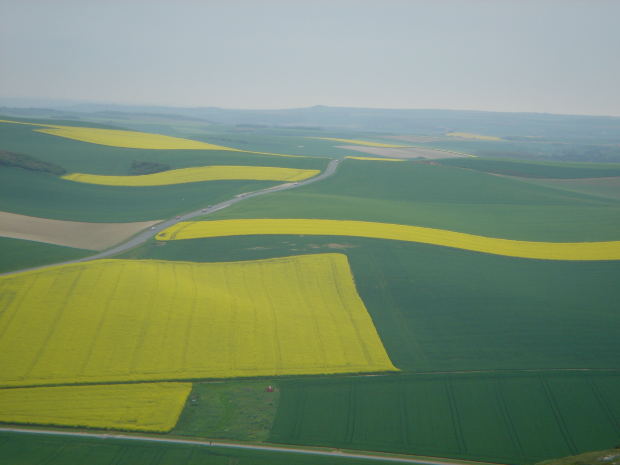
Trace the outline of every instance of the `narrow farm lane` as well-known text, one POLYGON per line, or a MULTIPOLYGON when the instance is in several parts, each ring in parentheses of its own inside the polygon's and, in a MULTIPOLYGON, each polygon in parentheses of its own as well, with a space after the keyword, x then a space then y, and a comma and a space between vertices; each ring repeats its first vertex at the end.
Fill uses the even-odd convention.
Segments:
POLYGON ((91 256, 85 257, 79 259, 66 261, 35 267, 1 273, 0 276, 10 275, 60 265, 85 262, 114 256, 138 246, 144 243, 163 230, 177 223, 216 212, 248 199, 267 194, 296 188, 316 182, 320 181, 336 173, 339 163, 343 160, 335 159, 330 161, 325 170, 317 176, 301 181, 282 184, 268 188, 252 192, 239 194, 228 200, 180 215, 168 220, 161 222, 154 226, 137 234, 128 240, 109 249, 91 256))
POLYGON ((298 447, 280 447, 273 445, 265 445, 243 444, 215 441, 206 441, 191 439, 165 438, 159 437, 135 435, 60 431, 55 430, 0 427, 0 432, 7 432, 19 434, 26 434, 48 436, 71 437, 78 437, 94 439, 110 439, 140 442, 151 442, 163 444, 185 445, 194 446, 223 448, 260 451, 307 455, 337 457, 343 459, 343 464, 347 463, 345 459, 359 459, 387 463, 402 463, 426 465, 501 465, 496 463, 468 461, 445 458, 432 458, 428 457, 379 455, 370 453, 335 450, 321 450, 298 447))

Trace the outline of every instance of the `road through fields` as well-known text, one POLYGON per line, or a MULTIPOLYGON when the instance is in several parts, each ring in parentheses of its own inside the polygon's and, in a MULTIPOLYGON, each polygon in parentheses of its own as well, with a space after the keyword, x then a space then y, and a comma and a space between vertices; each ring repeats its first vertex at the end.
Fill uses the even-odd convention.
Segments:
POLYGON ((79 432, 59 431, 55 430, 0 427, 0 432, 6 432, 20 434, 98 439, 126 440, 140 442, 152 442, 162 444, 197 446, 273 452, 307 455, 323 456, 343 458, 343 465, 346 459, 359 459, 387 463, 403 463, 423 465, 500 465, 495 463, 458 460, 443 458, 417 457, 407 457, 376 455, 365 453, 346 452, 339 449, 327 450, 319 450, 310 448, 269 446, 212 441, 203 441, 192 439, 162 438, 158 437, 135 435, 79 432))
POLYGON ((164 221, 150 228, 139 233, 128 240, 105 251, 87 257, 19 270, 1 273, 0 276, 12 275, 18 273, 46 268, 59 265, 79 263, 110 257, 119 254, 142 244, 163 230, 177 223, 201 216, 216 212, 248 199, 262 195, 292 189, 323 180, 335 173, 341 160, 335 159, 330 161, 325 170, 317 176, 301 181, 282 184, 268 188, 252 192, 239 194, 231 199, 177 216, 174 218, 164 221))

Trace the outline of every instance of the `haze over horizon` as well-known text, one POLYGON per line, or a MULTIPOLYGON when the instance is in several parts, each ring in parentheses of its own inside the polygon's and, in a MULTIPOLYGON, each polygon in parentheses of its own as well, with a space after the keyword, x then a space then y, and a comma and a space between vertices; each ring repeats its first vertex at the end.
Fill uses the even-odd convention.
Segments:
POLYGON ((307 2, 295 1, 181 1, 173 3, 158 1, 79 1, 0 0, 0 97, 16 99, 29 98, 142 105, 258 109, 298 108, 319 105, 367 108, 446 109, 620 116, 620 59, 620 29, 615 26, 620 13, 620 2, 601 0, 586 1, 446 0, 441 2, 389 0, 385 2, 344 0, 307 2))

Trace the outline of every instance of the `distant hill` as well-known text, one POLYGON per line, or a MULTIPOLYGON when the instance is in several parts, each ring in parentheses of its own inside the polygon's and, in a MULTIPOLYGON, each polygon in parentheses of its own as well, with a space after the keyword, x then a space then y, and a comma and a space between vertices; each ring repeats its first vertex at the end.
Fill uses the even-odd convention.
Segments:
POLYGON ((487 158, 509 158, 539 160, 620 163, 620 117, 526 113, 507 113, 475 111, 424 109, 382 109, 318 106, 303 108, 268 110, 227 109, 212 107, 197 107, 193 108, 92 103, 58 102, 0 98, 0 114, 10 118, 45 119, 80 125, 96 124, 181 137, 209 140, 231 134, 248 133, 259 134, 269 137, 330 137, 354 139, 395 138, 393 143, 414 145, 426 148, 461 152, 487 158))
POLYGON ((186 108, 178 107, 61 102, 54 104, 49 101, 0 99, 0 113, 33 117, 39 115, 84 117, 88 115, 120 117, 124 114, 159 115, 230 125, 255 125, 277 127, 315 127, 421 134, 444 134, 454 131, 478 133, 501 137, 560 138, 573 141, 620 142, 620 117, 542 114, 538 113, 506 113, 475 111, 425 109, 379 109, 344 107, 317 106, 302 108, 271 110, 250 110, 209 107, 186 108))

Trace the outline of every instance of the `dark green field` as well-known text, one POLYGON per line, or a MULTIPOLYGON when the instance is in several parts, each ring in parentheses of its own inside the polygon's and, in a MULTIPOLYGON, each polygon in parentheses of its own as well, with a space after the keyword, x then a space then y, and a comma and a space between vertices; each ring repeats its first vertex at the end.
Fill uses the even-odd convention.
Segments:
POLYGON ((93 251, 60 246, 38 242, 0 237, 0 272, 12 271, 74 259, 92 255, 93 251))
POLYGON ((617 239, 620 228, 620 201, 613 199, 567 191, 459 168, 409 162, 395 163, 348 160, 342 163, 335 175, 321 182, 290 191, 254 198, 212 215, 207 219, 246 218, 317 218, 362 220, 417 225, 510 239, 545 241, 592 241, 617 239))
POLYGON ((271 437, 272 441, 293 444, 310 444, 337 447, 397 451, 416 454, 509 463, 530 463, 554 457, 592 450, 612 447, 620 435, 620 373, 609 373, 463 374, 416 376, 351 377, 347 378, 281 382, 281 403, 271 437))
POLYGON ((105 186, 72 182, 42 173, 29 171, 18 168, 0 168, 0 210, 26 215, 63 220, 102 222, 123 222, 142 221, 168 218, 180 213, 190 211, 228 199, 238 193, 256 190, 280 184, 276 182, 260 181, 214 181, 163 186, 143 187, 105 186))
MULTIPOLYGON (((298 129, 258 130, 251 128, 220 128, 220 132, 192 133, 185 137, 193 139, 240 149, 262 152, 302 155, 313 157, 324 157, 341 158, 347 155, 355 154, 355 152, 336 147, 344 144, 332 141, 319 140, 312 137, 316 135, 315 131, 310 132, 298 129)), ((330 135, 320 134, 322 138, 330 135)))
POLYGON ((562 190, 590 195, 594 195, 599 197, 612 199, 617 201, 620 200, 620 176, 618 177, 584 178, 570 179, 539 179, 531 178, 526 181, 530 183, 562 190))

